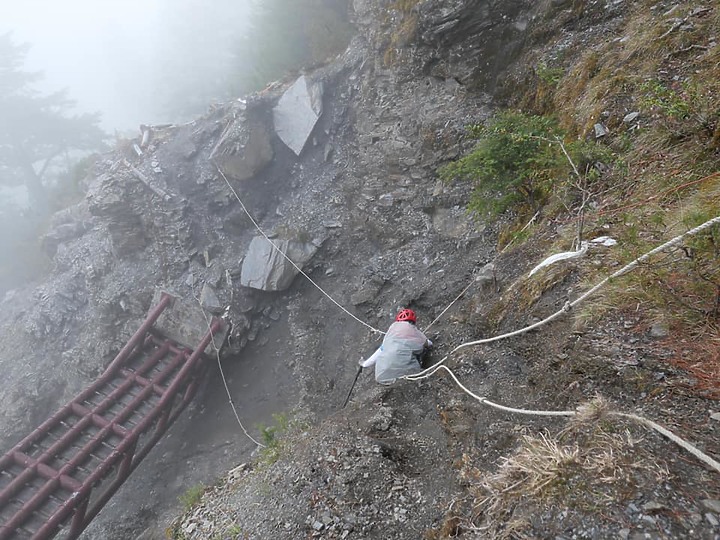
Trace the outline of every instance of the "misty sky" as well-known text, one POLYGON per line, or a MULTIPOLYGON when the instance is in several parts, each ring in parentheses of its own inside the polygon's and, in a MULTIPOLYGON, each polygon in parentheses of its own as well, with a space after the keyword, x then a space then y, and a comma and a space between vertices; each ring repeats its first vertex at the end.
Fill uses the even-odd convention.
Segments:
POLYGON ((28 55, 27 69, 43 71, 46 78, 36 86, 45 92, 67 88, 82 112, 102 111, 103 127, 110 132, 114 129, 136 129, 140 123, 168 121, 155 110, 156 106, 149 97, 168 55, 179 49, 174 40, 183 41, 183 46, 192 46, 187 39, 172 34, 192 21, 197 27, 195 37, 199 46, 218 48, 218 24, 228 32, 237 32, 246 15, 245 7, 247 0, 224 1, 192 0, 0 0, 0 32, 12 31, 16 43, 29 42, 32 47, 28 55), (233 13, 227 13, 228 6, 232 6, 233 13))

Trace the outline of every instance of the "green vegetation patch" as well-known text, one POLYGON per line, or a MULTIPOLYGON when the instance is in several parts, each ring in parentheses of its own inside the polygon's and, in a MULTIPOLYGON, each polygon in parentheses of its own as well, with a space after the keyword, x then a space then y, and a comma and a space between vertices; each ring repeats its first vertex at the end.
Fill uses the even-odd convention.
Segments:
POLYGON ((184 493, 180 495, 179 500, 182 504, 185 512, 186 512, 196 505, 201 501, 202 497, 206 490, 206 486, 202 484, 198 484, 190 488, 184 493))
POLYGON ((274 413, 272 416, 273 420, 273 424, 268 426, 261 424, 256 426, 261 435, 262 444, 266 447, 261 450, 261 462, 266 465, 271 465, 280 459, 285 448, 285 444, 283 440, 289 431, 295 428, 301 429, 302 427, 299 423, 293 420, 289 414, 285 413, 274 413))
POLYGON ((572 176, 578 174, 592 176, 593 164, 599 160, 608 158, 610 152, 596 144, 578 140, 566 141, 566 134, 559 126, 555 118, 548 116, 530 115, 516 111, 509 110, 498 113, 484 125, 474 125, 469 127, 470 136, 478 141, 474 149, 467 155, 441 169, 440 176, 444 181, 469 181, 473 183, 474 189, 469 205, 469 210, 480 217, 498 215, 517 205, 528 207, 534 212, 544 205, 556 188, 565 185, 572 176))

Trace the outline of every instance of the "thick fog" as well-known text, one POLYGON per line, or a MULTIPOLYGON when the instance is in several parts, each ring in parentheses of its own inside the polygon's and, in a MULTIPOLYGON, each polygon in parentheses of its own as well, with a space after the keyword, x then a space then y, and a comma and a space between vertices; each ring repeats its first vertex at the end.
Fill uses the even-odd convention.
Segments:
POLYGON ((177 120, 172 116, 181 115, 184 103, 180 104, 173 88, 190 85, 185 95, 192 104, 190 73, 197 78, 198 99, 223 99, 228 96, 212 96, 212 83, 231 67, 228 51, 247 27, 248 0, 65 0, 0 0, 0 34, 11 31, 14 42, 31 44, 25 69, 43 72, 45 76, 35 87, 48 92, 66 88, 81 112, 101 111, 102 127, 107 131, 136 129, 139 124, 177 120), (211 80, 204 85, 200 82, 206 77, 211 80))
POLYGON ((52 267, 52 249, 42 243, 52 231, 51 215, 82 200, 84 183, 100 153, 129 137, 137 137, 140 124, 179 123, 191 120, 208 111, 209 106, 245 95, 306 65, 318 65, 345 49, 353 30, 347 19, 347 0, 0 0, 0 295, 30 279, 38 279, 52 267))

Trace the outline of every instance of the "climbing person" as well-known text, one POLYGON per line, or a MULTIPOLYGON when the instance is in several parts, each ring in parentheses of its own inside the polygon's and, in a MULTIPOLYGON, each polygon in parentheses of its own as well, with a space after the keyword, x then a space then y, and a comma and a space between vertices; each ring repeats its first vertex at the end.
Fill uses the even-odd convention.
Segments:
POLYGON ((432 342, 415 326, 417 319, 416 314, 411 309, 401 309, 397 315, 393 324, 389 327, 382 344, 373 355, 366 359, 360 361, 361 368, 375 366, 375 377, 377 382, 381 384, 392 384, 400 377, 415 374, 422 370, 421 363, 423 355, 432 346, 432 342))

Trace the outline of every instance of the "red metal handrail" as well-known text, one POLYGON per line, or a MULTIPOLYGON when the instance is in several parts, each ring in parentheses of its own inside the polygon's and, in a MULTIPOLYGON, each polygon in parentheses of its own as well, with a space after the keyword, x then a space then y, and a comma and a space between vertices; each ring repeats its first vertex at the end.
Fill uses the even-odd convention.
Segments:
POLYGON ((20 538, 50 539, 68 524, 65 539, 75 540, 149 452, 191 400, 197 388, 203 352, 222 327, 222 321, 214 318, 208 331, 194 350, 150 334, 152 327, 173 299, 164 293, 159 303, 114 359, 99 379, 62 408, 0 459, 0 475, 12 478, 0 491, 0 518, 8 519, 0 525, 0 540, 20 538), (89 470, 82 466, 93 461, 98 462, 89 470), (24 500, 20 500, 20 492, 32 494, 24 500), (77 478, 80 471, 89 472, 84 478, 77 478), (20 507, 12 513, 11 503, 20 507), (136 424, 131 423, 137 416, 141 417, 136 424), (118 405, 121 410, 111 412, 118 405), (64 431, 58 438, 56 431, 64 431))

